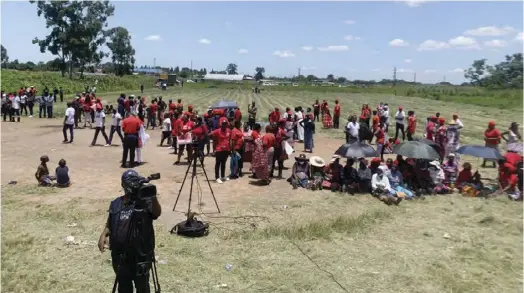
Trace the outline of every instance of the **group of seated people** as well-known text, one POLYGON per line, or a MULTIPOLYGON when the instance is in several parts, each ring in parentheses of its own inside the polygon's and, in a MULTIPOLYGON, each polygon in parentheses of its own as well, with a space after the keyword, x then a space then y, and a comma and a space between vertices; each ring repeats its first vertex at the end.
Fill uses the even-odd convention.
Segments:
POLYGON ((49 162, 49 158, 46 154, 40 157, 40 164, 37 168, 35 175, 35 177, 38 182, 39 186, 44 186, 69 187, 71 184, 69 176, 69 170, 64 159, 61 159, 55 171, 55 176, 51 176, 48 169, 47 164, 49 162))
MULTIPOLYGON (((312 157, 308 159, 303 154, 296 158, 289 181, 295 189, 301 187, 313 190, 322 189, 353 194, 358 193, 370 193, 389 205, 396 204, 405 199, 423 198, 423 195, 444 194, 452 193, 456 190, 467 196, 482 196, 497 191, 485 187, 482 183, 480 174, 476 170, 473 174, 471 163, 463 163, 463 169, 459 172, 458 158, 451 152, 442 164, 437 160, 432 161, 409 158, 405 159, 399 154, 395 160, 390 158, 384 163, 378 158, 373 158, 370 163, 364 158, 353 159, 349 158, 344 166, 340 163, 341 157, 336 155, 332 157, 331 161, 328 165, 319 157, 312 157)), ((514 200, 521 200, 522 176, 522 167, 518 168, 504 159, 499 162, 499 192, 508 193, 514 200)))

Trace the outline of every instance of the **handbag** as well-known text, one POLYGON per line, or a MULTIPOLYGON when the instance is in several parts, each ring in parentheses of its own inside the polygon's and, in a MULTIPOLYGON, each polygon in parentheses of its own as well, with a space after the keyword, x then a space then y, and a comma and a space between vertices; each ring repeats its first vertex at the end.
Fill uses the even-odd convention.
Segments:
POLYGON ((192 141, 192 136, 191 132, 187 132, 189 133, 183 134, 177 137, 177 141, 178 145, 186 145, 191 143, 192 141))

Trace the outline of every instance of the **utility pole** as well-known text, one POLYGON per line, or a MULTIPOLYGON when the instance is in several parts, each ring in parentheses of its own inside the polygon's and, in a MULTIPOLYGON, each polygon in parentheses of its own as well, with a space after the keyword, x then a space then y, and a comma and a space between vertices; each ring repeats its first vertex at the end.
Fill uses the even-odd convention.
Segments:
POLYGON ((443 82, 446 82, 446 76, 443 76, 443 82))
POLYGON ((416 71, 414 74, 414 81, 412 82, 416 83, 416 71))
POLYGON ((154 63, 153 68, 156 69, 156 58, 154 58, 154 63))
POLYGON ((190 66, 190 77, 192 77, 193 71, 192 65, 193 61, 191 59, 190 66))
POLYGON ((297 78, 299 78, 301 74, 301 68, 298 68, 298 74, 297 78))
POLYGON ((397 78, 397 71, 396 67, 394 67, 393 72, 393 86, 396 86, 397 78))

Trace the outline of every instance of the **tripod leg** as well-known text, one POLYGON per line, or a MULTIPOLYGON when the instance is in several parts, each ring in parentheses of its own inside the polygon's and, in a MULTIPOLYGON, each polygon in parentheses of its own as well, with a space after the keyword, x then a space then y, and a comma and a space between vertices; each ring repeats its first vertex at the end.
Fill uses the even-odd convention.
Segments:
POLYGON ((192 172, 190 189, 189 198, 188 210, 187 214, 188 218, 190 217, 191 207, 192 194, 193 190, 194 180, 196 176, 196 165, 197 157, 194 157, 192 161, 193 168, 192 172))
POLYGON ((185 174, 181 187, 180 186, 179 192, 174 205, 173 210, 174 212, 176 207, 176 206, 178 202, 180 196, 184 185, 190 170, 193 162, 190 162, 185 174))
POLYGON ((205 177, 209 187, 216 206, 219 214, 220 212, 221 214, 216 198, 214 194, 214 192, 209 179, 207 175, 207 173, 205 169, 202 160, 201 162, 201 166, 205 177))

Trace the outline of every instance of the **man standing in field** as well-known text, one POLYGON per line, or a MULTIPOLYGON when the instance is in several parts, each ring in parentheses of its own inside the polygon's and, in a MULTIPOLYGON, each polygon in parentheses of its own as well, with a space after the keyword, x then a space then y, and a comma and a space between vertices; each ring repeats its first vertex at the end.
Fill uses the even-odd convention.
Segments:
POLYGON ((74 130, 73 130, 76 120, 77 122, 76 116, 76 112, 71 102, 67 102, 67 108, 65 112, 64 122, 63 129, 63 134, 64 138, 63 143, 73 143, 74 135, 74 130), (70 136, 70 140, 68 141, 67 135, 67 131, 69 128, 70 136))
POLYGON ((47 112, 47 118, 53 118, 53 103, 54 99, 52 95, 48 94, 47 97, 44 97, 45 101, 45 105, 47 112))
POLYGON ((249 113, 248 120, 248 124, 251 130, 253 130, 256 122, 257 109, 255 103, 255 101, 252 101, 251 106, 248 106, 248 115, 249 113))
POLYGON ((340 120, 341 108, 338 99, 335 101, 334 114, 334 127, 335 129, 339 129, 339 124, 340 120))

